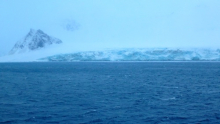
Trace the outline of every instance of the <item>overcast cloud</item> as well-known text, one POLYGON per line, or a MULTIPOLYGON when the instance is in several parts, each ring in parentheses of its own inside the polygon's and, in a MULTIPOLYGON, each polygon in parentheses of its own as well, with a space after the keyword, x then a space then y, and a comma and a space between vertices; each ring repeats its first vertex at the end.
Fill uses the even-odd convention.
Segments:
POLYGON ((62 0, 0 0, 0 52, 8 52, 16 42, 25 36, 31 28, 36 29, 41 29, 46 33, 62 40, 66 46, 70 47, 73 49, 105 48, 146 47, 220 47, 220 0, 62 0))

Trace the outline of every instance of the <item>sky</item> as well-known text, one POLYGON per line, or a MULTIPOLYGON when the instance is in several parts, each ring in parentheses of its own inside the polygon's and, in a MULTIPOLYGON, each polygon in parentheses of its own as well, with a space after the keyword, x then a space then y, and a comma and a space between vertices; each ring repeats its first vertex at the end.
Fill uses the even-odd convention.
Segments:
POLYGON ((30 29, 40 29, 49 35, 53 36, 62 40, 65 48, 72 49, 84 49, 109 48, 130 48, 169 47, 220 47, 220 0, 64 0, 0 0, 0 53, 9 52, 16 42, 22 39, 28 33, 30 29))

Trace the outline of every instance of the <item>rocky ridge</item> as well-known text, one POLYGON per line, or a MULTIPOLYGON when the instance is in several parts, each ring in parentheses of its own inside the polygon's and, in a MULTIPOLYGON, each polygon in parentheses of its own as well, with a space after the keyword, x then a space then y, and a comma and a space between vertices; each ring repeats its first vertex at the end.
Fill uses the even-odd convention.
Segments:
POLYGON ((10 54, 20 53, 32 51, 41 49, 53 44, 61 44, 62 42, 61 40, 50 36, 45 33, 41 30, 37 30, 31 29, 27 35, 21 40, 17 42, 9 53, 10 54))

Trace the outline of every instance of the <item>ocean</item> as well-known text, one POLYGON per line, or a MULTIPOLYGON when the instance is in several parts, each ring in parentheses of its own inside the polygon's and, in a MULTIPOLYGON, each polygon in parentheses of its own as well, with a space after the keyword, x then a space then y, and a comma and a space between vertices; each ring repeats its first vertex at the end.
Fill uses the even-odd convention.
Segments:
POLYGON ((0 123, 5 124, 64 124, 146 124, 179 124, 198 123, 202 124, 211 123, 211 124, 220 123, 220 63, 216 62, 71 62, 54 62, 36 63, 0 63, 0 123))

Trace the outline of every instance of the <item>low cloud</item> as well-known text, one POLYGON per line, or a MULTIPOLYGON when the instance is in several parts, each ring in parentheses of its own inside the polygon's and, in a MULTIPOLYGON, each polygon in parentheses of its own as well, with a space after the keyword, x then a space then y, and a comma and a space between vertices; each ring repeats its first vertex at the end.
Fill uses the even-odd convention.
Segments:
POLYGON ((67 31, 68 31, 72 32, 80 29, 81 25, 77 22, 76 21, 71 19, 68 19, 64 21, 63 22, 61 26, 67 31))

